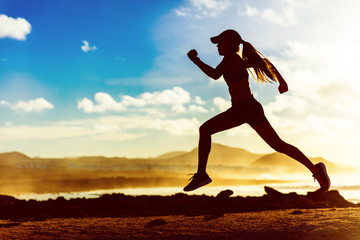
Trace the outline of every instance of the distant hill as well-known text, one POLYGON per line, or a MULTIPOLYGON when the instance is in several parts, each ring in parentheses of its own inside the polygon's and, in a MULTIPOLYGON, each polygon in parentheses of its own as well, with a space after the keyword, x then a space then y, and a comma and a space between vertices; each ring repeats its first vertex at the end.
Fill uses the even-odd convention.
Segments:
MULTIPOLYGON (((211 165, 244 166, 250 165, 252 162, 260 157, 264 156, 264 154, 258 154, 252 153, 244 149, 240 148, 235 148, 215 143, 212 143, 211 151, 209 157, 208 164, 211 165)), ((189 152, 173 157, 168 159, 168 161, 190 165, 197 165, 198 157, 198 148, 195 148, 189 152)))
POLYGON ((6 164, 10 164, 15 162, 24 161, 26 161, 32 159, 24 154, 17 152, 9 152, 7 153, 0 153, 0 163, 1 165, 6 164))
POLYGON ((157 159, 167 159, 177 157, 179 156, 188 153, 185 151, 172 151, 174 152, 165 153, 160 155, 154 158, 157 159))

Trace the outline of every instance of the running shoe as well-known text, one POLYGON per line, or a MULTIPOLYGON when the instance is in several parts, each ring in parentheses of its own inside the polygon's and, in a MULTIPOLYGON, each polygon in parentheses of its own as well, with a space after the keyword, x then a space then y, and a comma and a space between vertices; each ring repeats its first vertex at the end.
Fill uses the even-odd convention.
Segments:
POLYGON ((318 190, 325 192, 329 190, 330 188, 331 182, 326 170, 325 164, 321 162, 319 163, 314 165, 320 170, 315 174, 312 176, 315 178, 313 179, 318 181, 320 185, 320 189, 318 190))
POLYGON ((184 189, 184 191, 192 191, 203 186, 212 182, 212 180, 208 175, 207 173, 199 174, 200 173, 196 173, 188 180, 191 181, 184 189))

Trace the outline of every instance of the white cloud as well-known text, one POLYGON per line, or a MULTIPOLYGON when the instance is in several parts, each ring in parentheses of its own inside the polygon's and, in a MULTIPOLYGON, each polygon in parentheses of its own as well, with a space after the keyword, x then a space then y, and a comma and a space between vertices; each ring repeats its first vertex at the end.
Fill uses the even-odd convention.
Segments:
POLYGON ((190 105, 189 108, 190 111, 194 112, 207 113, 208 111, 208 110, 201 106, 195 105, 190 105))
POLYGON ((195 97, 195 102, 200 105, 203 105, 207 103, 205 102, 200 98, 202 97, 196 96, 195 97))
POLYGON ((174 11, 177 16, 186 17, 190 15, 191 13, 191 8, 187 8, 181 7, 179 8, 174 10, 174 11))
POLYGON ((87 52, 91 51, 95 51, 97 48, 95 45, 91 46, 90 47, 89 42, 84 40, 83 43, 84 45, 81 46, 82 51, 87 52))
POLYGON ((200 10, 206 9, 209 10, 223 10, 229 7, 229 1, 225 0, 190 0, 190 1, 194 7, 198 8, 200 10))
POLYGON ((38 99, 27 101, 20 101, 13 106, 13 107, 15 110, 19 110, 27 112, 41 112, 44 110, 53 109, 54 107, 54 105, 50 103, 46 100, 43 98, 36 98, 38 99))
POLYGON ((176 105, 172 106, 171 110, 172 112, 181 113, 185 113, 187 109, 186 108, 185 106, 181 105, 176 105))
POLYGON ((84 112, 89 113, 100 113, 108 111, 123 111, 125 108, 122 103, 118 102, 115 101, 109 94, 101 92, 99 92, 95 94, 95 103, 87 98, 84 98, 78 102, 78 109, 82 109, 84 112))
POLYGON ((310 59, 314 59, 314 57, 319 57, 323 56, 330 50, 329 45, 325 44, 317 45, 313 44, 311 45, 307 43, 296 41, 289 41, 287 42, 286 43, 285 48, 281 53, 283 56, 288 57, 294 58, 295 57, 304 57, 310 60, 310 59))
POLYGON ((271 102, 265 105, 264 108, 267 113, 275 114, 285 112, 300 113, 304 113, 309 112, 312 108, 311 104, 304 99, 296 96, 282 95, 277 95, 274 102, 271 102))
POLYGON ((280 0, 285 3, 286 3, 291 6, 295 7, 308 6, 313 6, 318 4, 321 3, 321 0, 300 0, 302 1, 296 0, 280 0))
POLYGON ((248 124, 244 124, 239 127, 234 128, 229 131, 226 131, 225 134, 228 137, 237 137, 246 138, 251 136, 257 133, 249 126, 246 125, 248 124))
POLYGON ((198 126, 200 125, 199 121, 195 118, 190 119, 180 118, 182 119, 168 120, 161 120, 157 119, 153 120, 150 119, 146 122, 149 128, 151 129, 164 130, 169 133, 175 135, 181 136, 192 135, 196 135, 198 132, 198 126))
POLYGON ((14 110, 25 112, 41 112, 44 110, 49 110, 54 108, 54 105, 47 101, 46 99, 42 98, 37 98, 37 99, 26 101, 18 101, 17 103, 13 104, 10 103, 6 101, 1 100, 0 105, 2 105, 7 106, 14 110))
POLYGON ((180 7, 174 10, 175 14, 178 16, 182 17, 186 17, 190 16, 199 19, 203 17, 215 17, 219 14, 218 13, 226 9, 230 6, 230 4, 229 0, 192 0, 188 1, 187 7, 180 7))
POLYGON ((26 40, 26 36, 31 32, 31 25, 26 19, 19 17, 15 19, 16 18, 9 17, 4 14, 0 14, 0 38, 9 38, 17 40, 26 40))
POLYGON ((284 72, 286 78, 291 80, 289 84, 292 98, 304 99, 313 107, 308 109, 313 111, 315 106, 320 110, 319 114, 332 111, 341 114, 351 115, 355 117, 357 113, 352 110, 359 108, 360 94, 360 87, 356 80, 357 70, 353 67, 349 67, 349 63, 354 66, 360 64, 357 56, 360 52, 360 48, 350 40, 346 42, 319 44, 302 43, 293 41, 289 41, 282 52, 283 59, 278 61, 284 72))
POLYGON ((285 27, 292 26, 297 24, 297 19, 296 12, 290 7, 286 7, 282 10, 282 14, 277 13, 274 9, 268 9, 261 11, 256 8, 248 6, 246 10, 247 15, 251 17, 259 17, 263 19, 271 22, 280 26, 285 27))
POLYGON ((338 131, 339 132, 350 131, 354 130, 357 126, 357 122, 355 120, 351 119, 347 119, 340 116, 327 117, 321 116, 309 115, 305 120, 306 122, 312 130, 316 132, 320 132, 325 135, 325 136, 329 134, 333 134, 338 131), (329 131, 329 129, 333 129, 336 131, 329 131))
POLYGON ((10 106, 10 103, 6 101, 2 100, 0 101, 0 105, 9 106, 10 106))
POLYGON ((231 102, 220 97, 216 97, 213 99, 213 103, 219 110, 224 111, 231 107, 231 102))
POLYGON ((157 106, 164 105, 173 106, 173 110, 177 112, 184 112, 183 104, 189 103, 191 98, 189 93, 180 87, 175 87, 172 89, 167 89, 162 91, 148 92, 142 94, 137 97, 127 96, 129 95, 122 96, 119 102, 115 101, 109 94, 105 93, 95 93, 95 103, 88 98, 84 98, 78 102, 78 109, 81 109, 85 112, 89 113, 113 111, 122 111, 131 106, 136 107, 157 106))
POLYGON ((169 90, 169 89, 158 92, 158 91, 151 93, 144 93, 139 96, 139 99, 141 99, 147 103, 145 104, 160 105, 158 104, 173 105, 181 105, 189 102, 190 100, 190 94, 182 88, 180 87, 174 87, 173 89, 169 90))
POLYGON ((122 104, 125 106, 136 106, 141 107, 146 105, 147 104, 146 100, 140 97, 141 98, 136 98, 126 95, 124 96, 122 96, 122 104))
POLYGON ((9 127, 13 125, 14 124, 10 121, 6 122, 4 125, 5 127, 9 127))

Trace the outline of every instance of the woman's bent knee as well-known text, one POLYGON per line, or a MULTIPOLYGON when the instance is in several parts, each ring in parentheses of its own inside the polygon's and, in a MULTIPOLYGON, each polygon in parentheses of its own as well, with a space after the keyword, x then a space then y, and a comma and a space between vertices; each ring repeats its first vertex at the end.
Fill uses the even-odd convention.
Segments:
POLYGON ((212 135, 211 130, 207 125, 206 123, 205 123, 201 125, 199 129, 199 131, 200 135, 206 136, 205 135, 211 136, 212 135))

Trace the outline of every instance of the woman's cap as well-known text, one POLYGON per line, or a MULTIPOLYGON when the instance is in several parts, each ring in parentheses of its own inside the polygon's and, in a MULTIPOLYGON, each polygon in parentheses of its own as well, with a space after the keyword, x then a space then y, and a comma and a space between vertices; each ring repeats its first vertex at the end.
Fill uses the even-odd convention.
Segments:
POLYGON ((222 33, 217 36, 211 37, 210 39, 212 43, 216 44, 223 40, 233 40, 237 43, 239 44, 243 42, 243 41, 239 33, 234 30, 230 29, 223 31, 222 33))

